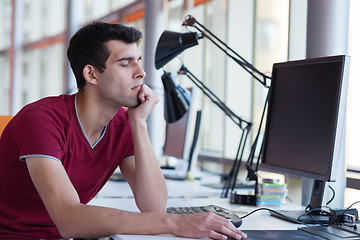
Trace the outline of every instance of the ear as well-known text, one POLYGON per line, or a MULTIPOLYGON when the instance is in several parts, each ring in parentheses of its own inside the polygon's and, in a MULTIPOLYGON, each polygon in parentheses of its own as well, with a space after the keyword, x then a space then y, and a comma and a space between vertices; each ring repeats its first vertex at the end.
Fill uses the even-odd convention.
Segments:
POLYGON ((83 75, 86 81, 91 84, 97 84, 97 78, 95 73, 95 69, 92 65, 88 64, 83 68, 83 75))

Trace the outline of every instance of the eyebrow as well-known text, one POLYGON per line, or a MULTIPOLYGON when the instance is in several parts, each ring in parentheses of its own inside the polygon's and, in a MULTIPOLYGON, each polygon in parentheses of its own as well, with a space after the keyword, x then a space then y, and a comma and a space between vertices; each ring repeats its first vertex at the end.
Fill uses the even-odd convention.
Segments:
MULTIPOLYGON (((118 59, 114 62, 126 61, 130 61, 135 59, 135 57, 124 57, 119 59, 118 59)), ((138 60, 142 59, 141 55, 138 59, 138 60)))

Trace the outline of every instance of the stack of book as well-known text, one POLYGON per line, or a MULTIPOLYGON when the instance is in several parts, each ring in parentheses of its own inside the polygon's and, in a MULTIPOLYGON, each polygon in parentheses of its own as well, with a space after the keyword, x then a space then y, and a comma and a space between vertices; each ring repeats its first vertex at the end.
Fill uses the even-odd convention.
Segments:
POLYGON ((260 206, 268 206, 272 207, 277 206, 281 206, 285 204, 288 191, 287 188, 287 184, 271 183, 260 183, 257 198, 257 205, 260 206))

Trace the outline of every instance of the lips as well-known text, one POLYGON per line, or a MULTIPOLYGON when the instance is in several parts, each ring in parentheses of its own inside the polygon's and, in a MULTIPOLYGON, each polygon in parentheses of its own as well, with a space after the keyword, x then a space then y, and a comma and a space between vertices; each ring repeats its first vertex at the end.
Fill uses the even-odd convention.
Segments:
POLYGON ((142 85, 143 84, 138 84, 136 85, 131 88, 132 90, 136 90, 139 91, 141 89, 142 85))

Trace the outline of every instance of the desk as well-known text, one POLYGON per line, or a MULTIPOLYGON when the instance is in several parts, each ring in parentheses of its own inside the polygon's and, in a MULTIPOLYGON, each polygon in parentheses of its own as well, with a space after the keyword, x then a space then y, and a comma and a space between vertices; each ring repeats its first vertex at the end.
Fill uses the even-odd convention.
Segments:
MULTIPOLYGON (((167 180, 167 184, 169 196, 168 201, 168 207, 185 206, 191 206, 215 204, 229 209, 235 211, 240 216, 245 215, 246 213, 256 209, 256 207, 233 204, 229 203, 229 199, 220 198, 221 189, 215 189, 203 186, 203 184, 216 182, 219 178, 212 176, 206 176, 200 181, 191 182, 171 180, 167 180)), ((89 204, 110 207, 138 212, 134 199, 129 186, 126 182, 119 182, 109 181, 99 193, 89 204)), ((246 233, 246 230, 295 230, 302 225, 290 223, 270 216, 268 211, 258 211, 243 220, 243 225, 239 228, 246 233)), ((186 238, 181 238, 170 235, 159 235, 153 236, 145 235, 118 235, 119 239, 128 240, 156 240, 154 239, 180 240, 186 238)), ((304 208, 300 206, 288 204, 281 209, 294 209, 298 210, 304 208)))

